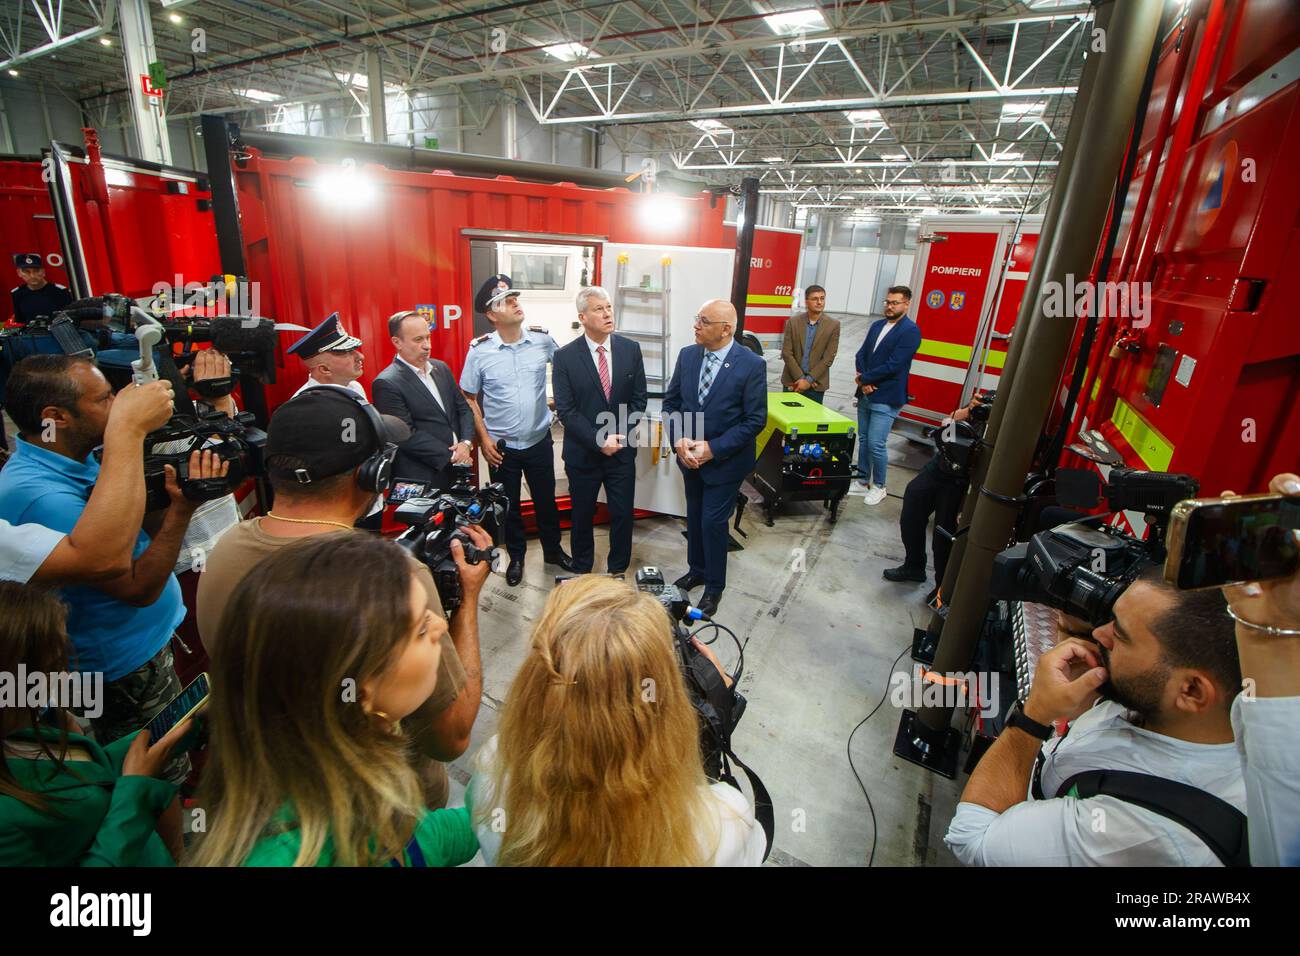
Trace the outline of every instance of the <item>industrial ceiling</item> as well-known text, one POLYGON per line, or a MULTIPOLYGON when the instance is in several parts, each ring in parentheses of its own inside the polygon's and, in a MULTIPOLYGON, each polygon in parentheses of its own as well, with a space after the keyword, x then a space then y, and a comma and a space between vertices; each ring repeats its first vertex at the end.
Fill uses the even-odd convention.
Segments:
MULTIPOLYGON (((309 132, 311 115, 326 108, 349 118, 348 135, 366 137, 370 79, 379 77, 385 91, 390 141, 423 145, 440 105, 455 101, 463 128, 484 127, 500 104, 528 114, 542 127, 599 130, 626 154, 649 157, 657 168, 719 185, 757 174, 764 193, 797 207, 850 218, 914 216, 926 210, 1038 210, 1049 193, 1085 54, 1098 44, 1088 3, 1063 0, 907 0, 848 2, 705 0, 527 0, 501 3, 424 3, 417 0, 164 0, 150 4, 155 51, 167 71, 164 106, 169 121, 225 112, 245 126, 309 132)), ((90 125, 119 124, 129 114, 115 0, 3 0, 0 11, 0 68, 77 102, 90 125)))

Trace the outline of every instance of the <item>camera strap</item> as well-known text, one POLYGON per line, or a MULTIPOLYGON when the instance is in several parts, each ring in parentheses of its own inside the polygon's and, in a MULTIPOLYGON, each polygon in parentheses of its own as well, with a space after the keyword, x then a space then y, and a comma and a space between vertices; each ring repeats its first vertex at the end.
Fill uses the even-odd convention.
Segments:
POLYGON ((774 807, 768 791, 756 772, 747 766, 732 750, 729 743, 723 743, 722 752, 725 758, 721 781, 740 790, 738 782, 725 765, 725 761, 734 762, 745 774, 750 784, 754 797, 754 810, 756 820, 764 832, 766 844, 762 861, 767 861, 773 847, 774 837, 774 807))
POLYGON ((1246 816, 1229 803, 1204 790, 1173 780, 1130 771, 1092 770, 1075 774, 1064 781, 1057 790, 1056 797, 1071 796, 1081 799, 1104 795, 1138 806, 1165 817, 1192 831, 1226 867, 1250 866, 1246 816))

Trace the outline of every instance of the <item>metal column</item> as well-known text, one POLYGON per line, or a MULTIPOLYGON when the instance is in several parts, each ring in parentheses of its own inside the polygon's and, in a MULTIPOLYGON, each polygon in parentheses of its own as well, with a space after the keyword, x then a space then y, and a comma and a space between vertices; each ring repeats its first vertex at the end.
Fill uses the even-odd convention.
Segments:
POLYGON ((737 315, 735 333, 738 337, 744 329, 755 225, 757 217, 759 194, 759 180, 755 177, 745 177, 739 187, 737 200, 736 254, 731 299, 737 315))
POLYGON ((368 118, 366 140, 375 143, 387 143, 387 124, 385 91, 380 49, 367 49, 366 58, 367 78, 368 118))
POLYGON ((172 161, 162 97, 145 95, 142 78, 149 76, 151 63, 157 61, 148 3, 144 0, 119 0, 118 12, 128 91, 134 129, 141 159, 170 166, 172 161))

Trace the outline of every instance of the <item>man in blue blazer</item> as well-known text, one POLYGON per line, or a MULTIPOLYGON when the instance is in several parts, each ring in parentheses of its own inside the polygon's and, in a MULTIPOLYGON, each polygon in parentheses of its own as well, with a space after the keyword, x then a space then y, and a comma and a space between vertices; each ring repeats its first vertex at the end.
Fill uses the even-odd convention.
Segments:
POLYGON ((625 433, 643 416, 647 406, 647 384, 640 346, 632 339, 613 334, 615 322, 611 301, 604 289, 594 286, 581 289, 575 302, 584 335, 559 349, 552 359, 552 381, 555 406, 564 429, 562 457, 569 482, 572 560, 574 573, 591 573, 594 565, 593 522, 599 490, 604 485, 610 524, 608 573, 623 574, 631 562, 636 452, 625 433))
POLYGON ((907 315, 912 295, 910 287, 894 286, 888 289, 884 305, 884 318, 872 324, 856 356, 858 401, 859 467, 864 476, 857 483, 866 490, 865 501, 870 505, 876 505, 886 497, 887 439, 894 421, 907 401, 907 386, 911 362, 921 343, 920 328, 907 315))
POLYGON ((734 340, 737 313, 729 302, 717 299, 706 302, 695 319, 695 345, 681 349, 662 404, 665 422, 684 477, 688 527, 688 572, 674 583, 686 591, 703 584, 706 589, 697 607, 710 617, 715 613, 725 588, 729 522, 742 481, 752 471, 756 457, 755 443, 767 420, 766 362, 734 340))

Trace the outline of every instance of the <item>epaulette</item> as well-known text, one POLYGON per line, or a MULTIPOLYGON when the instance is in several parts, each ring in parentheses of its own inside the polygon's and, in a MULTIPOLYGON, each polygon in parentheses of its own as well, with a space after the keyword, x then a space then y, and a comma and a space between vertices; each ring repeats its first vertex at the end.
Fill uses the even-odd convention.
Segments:
POLYGON ((487 333, 473 340, 472 341, 470 347, 472 348, 477 346, 485 341, 491 337, 491 333, 487 333))
POLYGON ((527 327, 531 331, 543 334, 550 334, 549 330, 545 327, 538 325, 531 325, 527 327))
POLYGON ((11 289, 11 294, 16 292, 20 289, 26 287, 24 283, 23 285, 16 286, 11 289))
POLYGON ((54 287, 58 289, 62 289, 66 290, 68 288, 60 284, 56 283, 51 283, 54 287))

